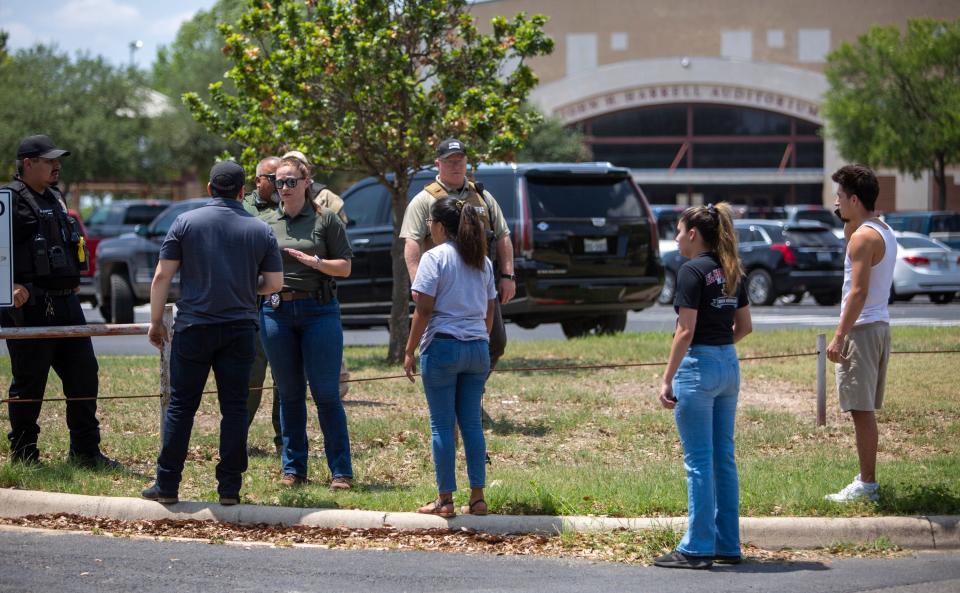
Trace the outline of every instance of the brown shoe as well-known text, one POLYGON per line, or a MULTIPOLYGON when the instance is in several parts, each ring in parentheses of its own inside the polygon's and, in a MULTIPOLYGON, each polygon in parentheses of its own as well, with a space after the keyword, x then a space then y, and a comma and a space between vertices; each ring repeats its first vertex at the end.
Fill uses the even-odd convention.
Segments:
POLYGON ((347 477, 343 476, 335 477, 331 480, 330 488, 332 490, 347 490, 352 488, 352 478, 347 477))
POLYGON ((279 483, 281 486, 288 487, 295 487, 303 485, 308 482, 307 478, 293 474, 285 474, 279 483))

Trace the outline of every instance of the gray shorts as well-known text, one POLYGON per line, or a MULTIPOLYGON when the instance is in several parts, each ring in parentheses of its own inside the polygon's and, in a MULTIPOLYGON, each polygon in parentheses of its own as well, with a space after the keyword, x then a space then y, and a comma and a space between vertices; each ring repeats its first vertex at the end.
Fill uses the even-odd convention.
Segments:
POLYGON ((841 411, 874 411, 882 407, 891 341, 890 326, 887 322, 879 321, 853 327, 842 349, 843 360, 835 365, 837 387, 841 411))

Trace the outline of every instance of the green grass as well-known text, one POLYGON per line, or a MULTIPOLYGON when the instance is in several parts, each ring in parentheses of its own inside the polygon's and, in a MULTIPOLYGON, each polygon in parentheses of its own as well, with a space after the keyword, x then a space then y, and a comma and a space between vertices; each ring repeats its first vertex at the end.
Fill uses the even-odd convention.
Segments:
MULTIPOLYGON (((828 371, 828 414, 826 427, 815 427, 815 356, 744 362, 736 449, 741 479, 741 505, 743 515, 854 516, 892 514, 960 514, 960 354, 892 356, 885 405, 879 416, 881 502, 840 507, 823 502, 823 495, 843 487, 857 471, 852 424, 837 409, 831 367, 828 371)), ((493 512, 635 516, 665 516, 686 514, 686 492, 681 451, 671 413, 659 408, 656 397, 662 366, 642 366, 616 369, 497 372, 490 379, 484 405, 495 421, 486 433, 493 464, 488 470, 487 500, 493 512)), ((400 379, 352 383, 346 401, 354 460, 355 488, 351 492, 330 493, 317 419, 309 419, 311 484, 293 491, 280 488, 280 460, 272 455, 252 455, 242 491, 247 502, 307 507, 409 511, 435 496, 428 417, 421 387, 400 379)), ((102 400, 99 405, 104 450, 124 462, 130 471, 115 474, 84 471, 62 463, 68 447, 63 402, 46 402, 41 418, 42 468, 9 465, 7 439, 0 441, 0 486, 90 494, 135 496, 152 480, 159 436, 159 400, 102 400)), ((665 361, 670 337, 661 332, 575 340, 510 343, 500 369, 665 361)), ((215 395, 208 395, 198 413, 180 496, 192 500, 216 500, 215 477, 219 418, 215 395)), ((158 393, 158 357, 116 357, 100 357, 101 396, 158 393)), ((755 333, 739 346, 741 356, 813 352, 816 330, 755 333)), ((960 349, 960 333, 955 328, 893 328, 893 350, 960 349)), ((354 379, 402 374, 400 367, 384 364, 385 348, 347 347, 347 362, 354 379)), ((252 448, 273 452, 269 409, 271 398, 266 395, 249 437, 252 448)), ((5 395, 10 379, 9 358, 0 359, 0 387, 5 395)), ((47 397, 60 397, 59 381, 51 374, 47 397)), ((467 486, 462 454, 457 458, 460 486, 467 486)), ((460 490, 457 502, 466 502, 467 490, 460 490)))

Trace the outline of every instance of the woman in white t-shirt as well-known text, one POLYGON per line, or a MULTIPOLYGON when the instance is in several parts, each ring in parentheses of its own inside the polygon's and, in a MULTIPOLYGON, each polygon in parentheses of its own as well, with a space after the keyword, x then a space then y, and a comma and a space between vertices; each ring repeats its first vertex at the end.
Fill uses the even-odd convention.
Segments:
POLYGON ((485 441, 481 423, 481 400, 490 365, 488 342, 492 325, 496 295, 492 265, 486 254, 486 241, 478 210, 462 200, 446 197, 435 201, 428 221, 430 233, 436 246, 425 253, 420 261, 412 287, 416 295, 416 307, 405 352, 404 368, 412 383, 416 372, 415 350, 419 344, 423 383, 430 414, 433 454, 439 497, 417 510, 421 513, 449 517, 456 516, 452 494, 457 490, 455 472, 455 424, 459 425, 463 440, 471 492, 468 504, 462 507, 461 513, 487 515, 487 506, 483 497, 485 482, 485 441))

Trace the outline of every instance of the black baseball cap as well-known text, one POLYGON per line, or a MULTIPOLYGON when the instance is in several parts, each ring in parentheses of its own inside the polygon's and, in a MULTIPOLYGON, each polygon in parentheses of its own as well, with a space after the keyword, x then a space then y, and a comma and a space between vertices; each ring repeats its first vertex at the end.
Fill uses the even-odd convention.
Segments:
POLYGON ((453 154, 460 153, 466 155, 466 149, 464 145, 460 140, 453 138, 449 138, 441 141, 437 148, 437 159, 443 159, 453 154))
POLYGON ((217 163, 213 166, 210 172, 210 184, 215 191, 223 197, 235 197, 239 191, 243 188, 245 176, 244 169, 237 163, 233 161, 225 160, 217 163))
POLYGON ((17 159, 32 158, 41 158, 54 159, 70 155, 69 151, 57 148, 51 139, 45 135, 34 135, 25 138, 21 141, 17 151, 17 159))

